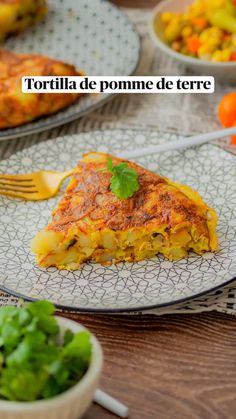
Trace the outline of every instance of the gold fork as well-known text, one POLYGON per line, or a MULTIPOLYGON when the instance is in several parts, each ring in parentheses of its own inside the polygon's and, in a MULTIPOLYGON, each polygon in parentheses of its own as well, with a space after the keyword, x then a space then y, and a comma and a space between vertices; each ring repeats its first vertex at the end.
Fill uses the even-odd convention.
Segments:
MULTIPOLYGON (((28 200, 40 200, 47 199, 55 195, 64 179, 72 174, 73 170, 65 172, 56 172, 43 170, 43 171, 28 174, 16 175, 10 175, 0 174, 0 195, 5 195, 28 200)), ((198 146, 205 143, 232 135, 236 135, 236 127, 234 127, 197 135, 190 137, 184 137, 177 140, 161 144, 149 146, 141 149, 136 149, 131 151, 125 152, 120 155, 121 158, 129 159, 156 153, 161 153, 172 150, 184 149, 189 147, 198 146)))
POLYGON ((57 172, 51 171, 43 170, 41 171, 27 174, 11 175, 4 174, 0 174, 0 195, 4 195, 22 199, 27 200, 32 200, 34 201, 48 199, 52 197, 56 194, 60 187, 63 181, 73 173, 73 170, 68 171, 64 172, 57 172))

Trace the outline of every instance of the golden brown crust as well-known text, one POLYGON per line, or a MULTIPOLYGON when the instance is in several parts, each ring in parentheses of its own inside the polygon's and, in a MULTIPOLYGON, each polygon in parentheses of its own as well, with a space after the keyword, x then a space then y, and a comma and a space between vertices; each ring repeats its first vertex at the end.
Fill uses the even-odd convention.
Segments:
POLYGON ((28 28, 28 27, 37 23, 41 21, 45 17, 47 10, 46 0, 0 0, 0 41, 4 41, 8 37, 12 35, 16 35, 28 28))
POLYGON ((20 0, 0 0, 0 5, 9 4, 19 4, 20 2, 20 0))
POLYGON ((106 154, 93 152, 86 154, 75 169, 73 177, 61 202, 54 212, 51 224, 36 235, 32 243, 32 250, 36 255, 39 265, 44 267, 55 266, 61 269, 78 269, 82 263, 90 260, 104 264, 123 262, 139 261, 160 254, 171 260, 177 260, 187 256, 189 250, 201 254, 206 251, 215 251, 217 247, 216 225, 217 217, 215 211, 204 203, 199 194, 188 187, 174 182, 149 171, 131 162, 127 162, 128 166, 137 170, 140 188, 131 198, 122 200, 117 198, 110 189, 110 179, 111 175, 106 169, 107 158, 111 156, 114 166, 122 160, 106 154))
POLYGON ((77 71, 74 66, 43 56, 26 54, 18 54, 2 49, 0 51, 0 127, 1 129, 20 125, 33 120, 44 115, 51 114, 75 102, 81 94, 67 93, 69 94, 41 93, 30 94, 21 92, 21 78, 25 76, 75 76, 82 75, 82 73, 77 71))
MULTIPOLYGON (((117 231, 143 226, 147 227, 150 225, 161 226, 166 225, 166 229, 172 229, 177 226, 186 223, 195 224, 200 234, 208 235, 206 220, 206 211, 208 207, 201 201, 200 206, 196 203, 166 179, 131 162, 126 163, 138 172, 139 177, 140 189, 131 198, 122 200, 118 199, 110 190, 110 179, 111 175, 108 171, 99 171, 106 167, 107 154, 100 154, 101 160, 83 161, 79 162, 65 196, 60 203, 58 209, 55 211, 53 221, 47 229, 63 232, 65 235, 70 227, 81 221, 85 216, 96 222, 92 229, 100 229, 108 228, 117 231)), ((121 160, 112 156, 113 164, 118 164, 121 160)))

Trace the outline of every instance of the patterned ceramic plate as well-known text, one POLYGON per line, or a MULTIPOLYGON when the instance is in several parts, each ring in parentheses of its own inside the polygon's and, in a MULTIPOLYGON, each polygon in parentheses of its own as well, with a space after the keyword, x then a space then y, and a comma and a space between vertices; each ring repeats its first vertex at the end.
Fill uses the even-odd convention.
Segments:
MULTIPOLYGON (((141 310, 170 304, 196 296, 218 287, 232 280, 236 275, 236 165, 234 156, 213 145, 204 145, 197 149, 189 149, 185 151, 168 152, 161 155, 154 155, 137 159, 138 163, 153 171, 157 171, 162 175, 171 177, 173 180, 185 183, 199 191, 209 205, 215 207, 219 216, 218 233, 220 247, 216 254, 207 253, 202 256, 191 253, 187 259, 172 262, 159 257, 137 263, 122 263, 108 267, 92 263, 85 264, 80 271, 70 272, 65 270, 59 271, 55 268, 43 269, 36 266, 34 258, 30 251, 30 242, 35 233, 46 225, 50 219, 52 210, 60 198, 59 196, 48 201, 34 202, 25 202, 0 197, 0 276, 1 288, 17 296, 21 295, 28 299, 48 299, 60 306, 76 310, 113 312, 118 311, 141 310)), ((117 155, 124 150, 130 150, 163 141, 170 141, 177 137, 166 133, 125 131, 102 131, 58 138, 54 140, 39 144, 14 155, 8 160, 1 162, 1 171, 11 173, 39 170, 45 168, 55 170, 66 170, 74 166, 82 153, 93 150, 108 151, 117 155)))
MULTIPOLYGON (((17 52, 42 54, 74 64, 89 75, 124 75, 132 75, 138 65, 140 45, 139 38, 128 18, 120 9, 105 0, 48 0, 49 8, 49 14, 44 22, 15 37, 9 39, 4 46, 9 49, 17 52)), ((16 128, 4 130, 0 130, 0 140, 27 135, 61 125, 76 119, 100 106, 113 95, 101 94, 99 95, 89 95, 82 98, 74 105, 51 116, 42 118, 35 122, 16 128)))

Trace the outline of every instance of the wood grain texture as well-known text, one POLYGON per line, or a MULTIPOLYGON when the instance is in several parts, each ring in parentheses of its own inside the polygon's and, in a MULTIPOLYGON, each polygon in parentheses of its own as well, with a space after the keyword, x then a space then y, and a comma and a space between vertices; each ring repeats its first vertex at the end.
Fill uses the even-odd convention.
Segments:
MULTIPOLYGON (((171 315, 159 317, 151 316, 113 316, 65 315, 87 326, 98 338, 103 345, 105 360, 101 388, 128 405, 130 409, 130 419, 232 419, 236 418, 236 361, 235 357, 236 335, 236 317, 215 313, 194 315, 171 315)), ((94 404, 86 414, 85 419, 111 419, 115 417, 94 404)))

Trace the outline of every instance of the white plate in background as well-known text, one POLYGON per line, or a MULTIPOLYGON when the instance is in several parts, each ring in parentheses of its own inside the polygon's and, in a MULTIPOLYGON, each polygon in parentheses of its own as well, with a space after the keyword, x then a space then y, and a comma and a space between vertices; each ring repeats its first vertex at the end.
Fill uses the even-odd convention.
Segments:
MULTIPOLYGON (((20 53, 28 53, 44 55, 73 64, 88 75, 107 76, 125 76, 132 75, 135 71, 139 62, 140 46, 139 37, 125 13, 106 0, 48 0, 49 12, 44 22, 30 28, 19 35, 9 38, 4 44, 4 48, 20 53)), ((53 115, 43 117, 36 121, 14 128, 0 130, 0 140, 24 136, 62 125, 78 118, 92 111, 103 104, 113 96, 109 94, 98 94, 96 95, 86 95, 80 98, 76 103, 53 115)))

